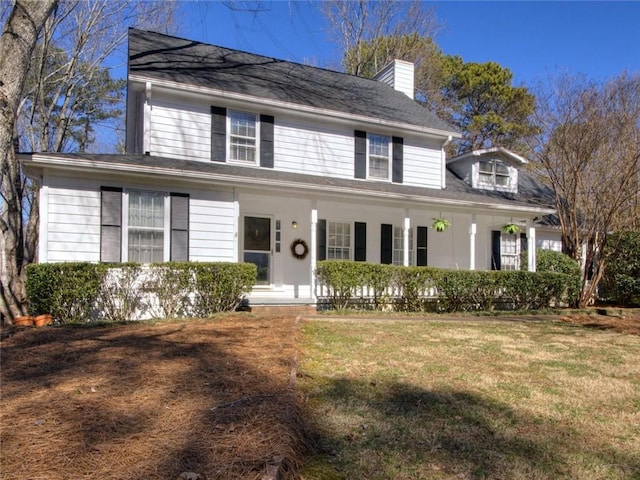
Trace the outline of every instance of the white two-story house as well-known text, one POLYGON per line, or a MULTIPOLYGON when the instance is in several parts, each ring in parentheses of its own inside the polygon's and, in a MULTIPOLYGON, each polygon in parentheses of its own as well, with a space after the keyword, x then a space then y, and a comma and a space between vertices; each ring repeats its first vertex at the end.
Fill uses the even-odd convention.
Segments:
POLYGON ((554 211, 528 189, 522 190, 522 158, 500 148, 476 152, 446 161, 445 146, 460 134, 413 100, 413 64, 396 60, 373 80, 145 31, 130 30, 129 47, 126 154, 37 154, 21 156, 26 171, 41 184, 39 262, 83 261, 98 262, 226 261, 256 263, 259 277, 250 302, 315 300, 315 267, 319 260, 334 259, 465 269, 518 268, 522 249, 527 249, 529 266, 535 265, 536 219, 554 211), (445 218, 451 226, 439 233, 432 226, 434 218, 445 218), (518 234, 502 234, 502 226, 513 222, 521 227, 518 234))

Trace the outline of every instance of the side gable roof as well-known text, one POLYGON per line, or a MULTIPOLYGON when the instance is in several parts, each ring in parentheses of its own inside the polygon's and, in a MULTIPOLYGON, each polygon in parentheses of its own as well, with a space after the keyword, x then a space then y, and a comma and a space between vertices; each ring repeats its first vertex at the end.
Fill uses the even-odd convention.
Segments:
POLYGON ((221 90, 310 107, 320 108, 434 129, 445 135, 457 133, 455 129, 410 98, 381 82, 320 68, 300 64, 142 30, 129 29, 129 75, 152 79, 165 80, 196 86, 221 90))

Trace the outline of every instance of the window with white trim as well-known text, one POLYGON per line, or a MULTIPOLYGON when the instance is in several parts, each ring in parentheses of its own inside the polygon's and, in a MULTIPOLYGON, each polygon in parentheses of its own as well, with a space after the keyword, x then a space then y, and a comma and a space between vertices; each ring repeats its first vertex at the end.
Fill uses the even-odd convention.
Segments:
MULTIPOLYGON (((392 261, 393 265, 404 265, 404 231, 403 227, 394 226, 393 231, 393 257, 392 261)), ((413 266, 415 263, 414 247, 413 234, 413 228, 409 227, 409 265, 413 266)))
POLYGON ((501 265, 501 270, 520 270, 520 236, 517 234, 508 234, 502 233, 500 241, 501 265))
POLYGON ((390 176, 391 154, 391 139, 389 136, 373 134, 368 134, 368 177, 375 179, 389 180, 390 176))
POLYGON ((258 158, 257 151, 259 125, 257 115, 252 113, 233 111, 228 111, 229 125, 228 131, 229 133, 229 160, 238 162, 255 164, 258 158))
POLYGON ((327 224, 327 259, 332 260, 350 260, 351 240, 351 223, 341 222, 335 222, 329 221, 327 224))
POLYGON ((509 167, 500 161, 498 160, 479 160, 479 175, 478 177, 479 185, 489 187, 509 188, 511 175, 509 167))
POLYGON ((162 192, 140 191, 128 191, 128 236, 128 261, 142 263, 164 262, 164 242, 166 225, 165 210, 165 200, 167 196, 162 192))

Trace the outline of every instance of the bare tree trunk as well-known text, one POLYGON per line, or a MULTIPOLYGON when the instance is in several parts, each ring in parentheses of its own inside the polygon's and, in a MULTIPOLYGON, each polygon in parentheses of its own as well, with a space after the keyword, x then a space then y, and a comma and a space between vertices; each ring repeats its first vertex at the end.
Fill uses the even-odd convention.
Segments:
POLYGON ((23 268, 25 264, 23 211, 22 204, 24 188, 20 168, 17 162, 14 147, 14 135, 17 111, 32 53, 42 26, 57 4, 57 0, 17 0, 10 15, 0 38, 0 56, 3 60, 0 66, 0 158, 2 162, 0 229, 2 236, 0 247, 3 251, 2 263, 0 267, 0 316, 11 322, 14 317, 24 313, 25 300, 23 268))

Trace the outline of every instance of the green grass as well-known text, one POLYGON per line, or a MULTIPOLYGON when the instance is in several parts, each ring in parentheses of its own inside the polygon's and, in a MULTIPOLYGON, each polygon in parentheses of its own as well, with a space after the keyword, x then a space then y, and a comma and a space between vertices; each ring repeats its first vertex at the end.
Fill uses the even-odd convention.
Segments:
POLYGON ((317 437, 317 453, 302 474, 305 479, 516 479, 640 479, 640 337, 547 322, 499 322, 483 319, 449 322, 393 321, 320 319, 304 323, 304 349, 300 385, 307 399, 306 405, 317 437))

